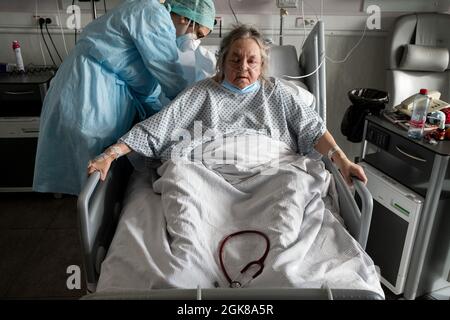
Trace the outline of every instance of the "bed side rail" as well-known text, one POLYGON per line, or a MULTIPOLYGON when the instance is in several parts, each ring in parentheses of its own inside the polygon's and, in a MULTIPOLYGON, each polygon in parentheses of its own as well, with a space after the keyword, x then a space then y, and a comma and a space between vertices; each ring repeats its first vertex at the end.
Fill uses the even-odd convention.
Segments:
POLYGON ((352 289, 299 288, 225 288, 203 289, 199 288, 197 289, 165 289, 151 290, 143 292, 135 291, 97 293, 86 295, 81 299, 90 300, 123 300, 127 299, 138 300, 383 300, 383 297, 373 291, 352 289))
POLYGON ((88 291, 94 292, 100 271, 100 265, 104 258, 109 247, 117 225, 122 206, 122 199, 133 168, 126 157, 122 157, 113 162, 106 178, 102 183, 100 180, 100 173, 96 172, 90 175, 78 198, 77 205, 84 264, 84 268, 88 287, 88 291))
POLYGON ((336 166, 327 158, 323 157, 323 160, 327 168, 334 176, 339 197, 340 212, 350 233, 359 243, 365 251, 372 216, 373 204, 373 198, 370 192, 363 182, 358 179, 354 178, 353 179, 355 190, 361 201, 361 210, 358 206, 352 192, 344 180, 336 166))

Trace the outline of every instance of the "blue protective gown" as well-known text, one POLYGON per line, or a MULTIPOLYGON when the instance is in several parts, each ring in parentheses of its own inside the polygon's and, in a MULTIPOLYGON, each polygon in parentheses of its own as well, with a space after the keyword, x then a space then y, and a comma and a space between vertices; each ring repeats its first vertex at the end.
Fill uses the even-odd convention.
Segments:
POLYGON ((41 118, 33 186, 34 191, 71 194, 78 195, 87 178, 87 163, 129 130, 137 116, 142 120, 159 111, 161 107, 158 97, 162 90, 169 99, 173 98, 186 86, 178 59, 175 29, 167 9, 156 0, 133 0, 124 3, 86 26, 76 46, 66 58, 52 80, 44 102, 41 118))

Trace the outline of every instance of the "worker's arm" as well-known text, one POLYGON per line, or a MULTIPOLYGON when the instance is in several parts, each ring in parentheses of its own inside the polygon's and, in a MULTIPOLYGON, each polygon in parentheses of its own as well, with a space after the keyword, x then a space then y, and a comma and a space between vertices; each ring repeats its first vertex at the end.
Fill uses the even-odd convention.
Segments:
MULTIPOLYGON (((166 96, 170 99, 174 98, 187 86, 187 82, 183 77, 182 68, 179 60, 176 42, 176 35, 175 28, 168 12, 164 7, 160 5, 154 6, 143 4, 134 9, 133 14, 126 21, 126 25, 129 35, 141 57, 145 67, 157 80, 166 96), (135 11, 141 9, 139 13, 135 11)), ((135 81, 137 86, 145 85, 146 79, 138 77, 135 81)))

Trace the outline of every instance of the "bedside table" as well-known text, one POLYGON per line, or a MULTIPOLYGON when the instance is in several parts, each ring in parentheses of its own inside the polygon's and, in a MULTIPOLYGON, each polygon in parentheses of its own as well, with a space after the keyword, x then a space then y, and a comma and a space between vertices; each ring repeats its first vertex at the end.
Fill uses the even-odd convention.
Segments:
MULTIPOLYGON (((450 171, 448 165, 450 157, 450 141, 442 141, 435 145, 431 145, 424 140, 420 141, 411 139, 407 135, 407 131, 378 116, 367 116, 365 124, 361 160, 373 167, 387 177, 424 199, 418 220, 414 238, 410 240, 412 245, 403 294, 406 299, 413 299, 417 296, 435 291, 450 286, 450 171)), ((379 230, 372 230, 372 239, 389 235, 381 235, 379 230)), ((381 223, 388 223, 389 219, 380 218, 381 223)), ((369 242, 371 236, 369 231, 369 242)))
POLYGON ((38 71, 38 72, 19 74, 0 74, 0 149, 4 156, 0 157, 0 166, 4 169, 0 181, 0 192, 27 192, 32 191, 35 158, 39 131, 39 120, 44 99, 46 93, 51 79, 54 75, 54 71, 38 71))

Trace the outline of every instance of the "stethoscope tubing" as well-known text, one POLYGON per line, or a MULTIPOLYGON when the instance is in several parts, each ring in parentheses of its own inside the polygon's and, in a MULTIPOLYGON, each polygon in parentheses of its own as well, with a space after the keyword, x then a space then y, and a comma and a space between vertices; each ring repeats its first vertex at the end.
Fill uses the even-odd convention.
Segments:
POLYGON ((252 265, 257 265, 261 268, 252 276, 253 279, 262 273, 264 266, 264 262, 267 256, 270 249, 270 241, 267 235, 261 231, 255 230, 243 230, 231 234, 225 237, 221 243, 219 250, 219 259, 221 268, 227 280, 231 287, 233 281, 227 272, 223 260, 223 250, 225 245, 227 241, 234 237, 239 235, 253 233, 261 236, 265 239, 266 243, 266 248, 264 254, 257 260, 251 261, 239 272, 243 273, 247 271, 252 265))

